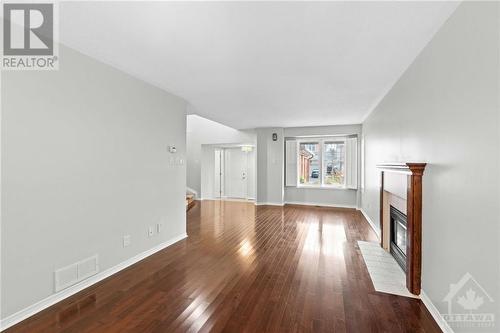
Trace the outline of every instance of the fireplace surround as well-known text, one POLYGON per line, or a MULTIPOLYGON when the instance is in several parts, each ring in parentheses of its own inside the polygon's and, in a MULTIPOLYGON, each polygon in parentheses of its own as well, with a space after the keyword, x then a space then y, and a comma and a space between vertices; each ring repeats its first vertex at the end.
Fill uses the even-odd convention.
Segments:
MULTIPOLYGON (((380 245, 386 250, 392 253, 391 248, 391 237, 393 231, 391 227, 391 206, 401 214, 401 221, 406 215, 406 236, 404 239, 406 247, 406 251, 400 250, 407 256, 400 259, 405 261, 404 268, 406 275, 406 287, 412 294, 419 295, 421 290, 421 256, 422 224, 422 177, 427 163, 419 163, 407 162, 405 163, 384 163, 376 166, 381 171, 380 192, 380 217, 381 241, 380 245)), ((403 246, 403 240, 400 236, 400 245, 403 246)), ((400 227, 400 232, 403 232, 404 228, 400 227)))

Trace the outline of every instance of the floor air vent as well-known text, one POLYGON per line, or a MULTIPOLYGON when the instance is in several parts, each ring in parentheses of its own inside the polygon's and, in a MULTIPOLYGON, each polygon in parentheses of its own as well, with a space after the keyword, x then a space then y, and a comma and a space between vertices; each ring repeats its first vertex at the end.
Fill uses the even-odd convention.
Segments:
POLYGON ((55 270, 55 291, 58 292, 87 278, 98 273, 99 269, 98 262, 98 256, 96 255, 80 261, 62 268, 55 270))

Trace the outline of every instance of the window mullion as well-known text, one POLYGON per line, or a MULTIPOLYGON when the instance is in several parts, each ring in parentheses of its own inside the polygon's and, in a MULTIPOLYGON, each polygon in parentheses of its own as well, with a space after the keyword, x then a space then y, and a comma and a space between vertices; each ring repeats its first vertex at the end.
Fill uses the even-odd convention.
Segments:
POLYGON ((350 171, 350 164, 348 167, 347 155, 347 151, 348 147, 347 143, 347 139, 345 139, 344 142, 343 160, 344 166, 344 172, 343 187, 346 187, 347 183, 347 177, 346 177, 350 171))
POLYGON ((325 148, 325 141, 323 138, 320 143, 321 155, 320 153, 321 159, 321 169, 320 173, 321 179, 321 186, 325 186, 325 160, 324 156, 325 148))

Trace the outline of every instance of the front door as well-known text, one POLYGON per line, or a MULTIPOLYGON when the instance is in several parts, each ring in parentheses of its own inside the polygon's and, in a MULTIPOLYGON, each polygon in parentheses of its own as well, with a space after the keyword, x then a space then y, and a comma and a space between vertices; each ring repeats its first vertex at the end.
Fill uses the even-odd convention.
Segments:
POLYGON ((247 170, 247 153, 243 152, 241 148, 227 148, 224 155, 225 161, 225 196, 229 198, 241 198, 246 199, 248 195, 247 181, 248 177, 247 170))

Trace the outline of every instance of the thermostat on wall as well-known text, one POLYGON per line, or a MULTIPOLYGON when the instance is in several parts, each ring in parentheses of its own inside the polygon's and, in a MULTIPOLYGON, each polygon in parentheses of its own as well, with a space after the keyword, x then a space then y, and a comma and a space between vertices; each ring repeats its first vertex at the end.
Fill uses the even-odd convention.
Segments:
POLYGON ((177 151, 175 146, 169 146, 168 148, 170 153, 176 153, 176 151, 177 151))

